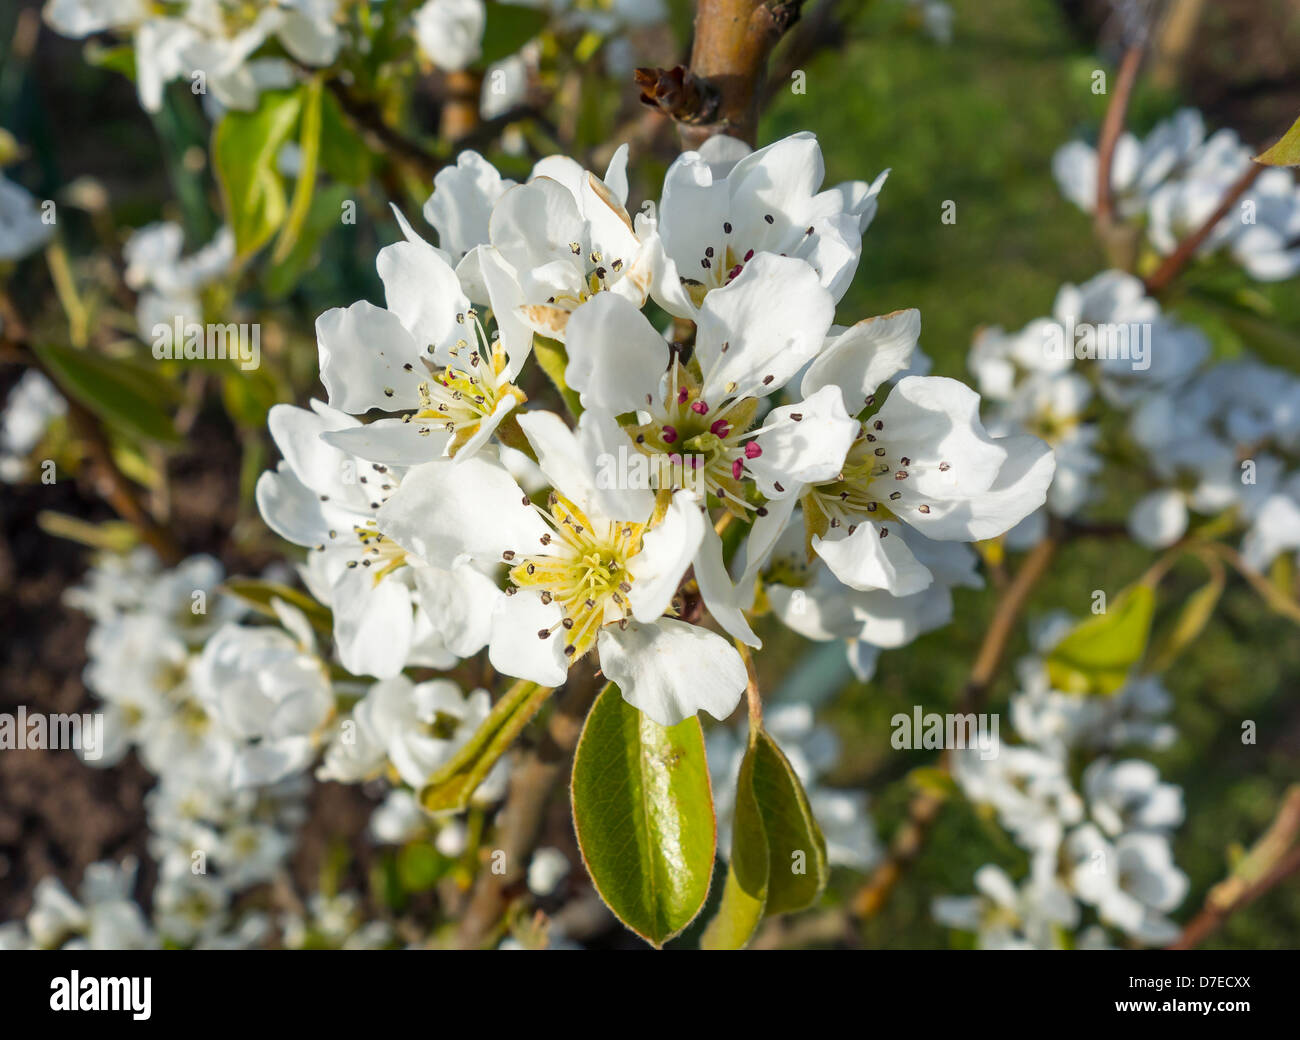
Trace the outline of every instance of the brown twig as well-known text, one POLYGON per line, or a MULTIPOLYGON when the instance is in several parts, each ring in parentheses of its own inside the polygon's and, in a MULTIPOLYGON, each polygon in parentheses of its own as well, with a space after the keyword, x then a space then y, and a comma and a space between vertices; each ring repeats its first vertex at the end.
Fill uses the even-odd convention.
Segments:
POLYGON ((695 125, 713 123, 717 118, 720 97, 713 85, 695 75, 685 66, 678 65, 672 68, 647 67, 637 68, 634 73, 634 81, 640 92, 639 99, 644 104, 681 124, 695 125))
POLYGON ((697 148, 710 137, 722 132, 755 144, 758 115, 770 54, 782 35, 797 22, 805 0, 699 0, 695 22, 695 34, 688 75, 701 83, 694 88, 694 97, 699 101, 716 96, 716 106, 705 119, 699 113, 676 112, 682 143, 688 148, 697 148))
POLYGON ((1098 144, 1098 152, 1096 221, 1099 229, 1106 232, 1114 222, 1114 202, 1112 172, 1114 156, 1119 140, 1123 133, 1129 104, 1145 52, 1144 42, 1129 46, 1124 55, 1116 79, 1115 88, 1105 115, 1098 144))
POLYGON ((1250 166, 1229 189, 1214 212, 1196 231, 1181 241, 1176 248, 1146 281, 1147 292, 1152 295, 1160 294, 1174 280, 1221 221, 1238 201, 1252 186, 1265 169, 1262 165, 1252 162, 1250 166))
POLYGON ((500 932, 503 916, 511 900, 522 892, 529 859, 540 838, 549 800, 566 775, 588 711, 601 685, 592 671, 575 665, 538 744, 524 752, 512 772, 506 801, 497 818, 493 851, 504 851, 505 871, 499 875, 486 868, 481 869, 459 928, 459 941, 465 948, 478 948, 492 941, 500 932))
POLYGON ((389 150, 412 167, 424 178, 431 181, 433 177, 444 165, 444 161, 388 124, 378 106, 372 102, 358 99, 343 81, 331 77, 324 82, 343 111, 353 122, 371 149, 381 153, 389 150))
POLYGON ((1277 815, 1266 832, 1228 878, 1213 887, 1207 895, 1204 905, 1175 941, 1165 948, 1172 950, 1192 950, 1221 927, 1232 914, 1251 903, 1300 870, 1300 845, 1296 842, 1300 834, 1300 784, 1289 788, 1277 815))
MULTIPOLYGON (((1031 592, 1046 572, 1060 544, 1056 536, 1049 536, 1041 541, 1029 552, 999 601, 960 696, 957 711, 964 713, 980 707, 997 674, 1021 612, 1031 592)), ((945 795, 926 789, 917 792, 909 803, 906 817, 893 836, 887 854, 855 896, 852 905, 853 913, 860 919, 872 916, 879 911, 908 866, 917 858, 924 847, 930 831, 946 800, 945 795)), ((939 769, 949 769, 949 757, 946 751, 940 758, 939 769)))

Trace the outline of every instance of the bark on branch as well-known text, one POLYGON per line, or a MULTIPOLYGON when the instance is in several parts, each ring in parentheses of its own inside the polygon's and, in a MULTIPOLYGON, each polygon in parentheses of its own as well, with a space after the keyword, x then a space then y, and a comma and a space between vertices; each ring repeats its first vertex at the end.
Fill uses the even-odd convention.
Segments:
POLYGON ((758 117, 766 79, 768 59, 779 40, 798 20, 805 0, 699 0, 695 22, 695 35, 689 68, 638 70, 638 83, 643 88, 643 100, 658 107, 678 122, 684 147, 697 149, 706 139, 721 132, 741 139, 752 145, 756 143, 758 117))

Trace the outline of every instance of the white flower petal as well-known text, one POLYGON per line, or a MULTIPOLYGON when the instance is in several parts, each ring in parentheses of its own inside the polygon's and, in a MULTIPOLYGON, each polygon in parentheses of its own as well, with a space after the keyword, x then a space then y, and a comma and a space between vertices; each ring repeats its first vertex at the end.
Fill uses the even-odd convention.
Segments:
POLYGON ((651 623, 665 613, 709 526, 696 495, 682 490, 674 495, 668 509, 660 523, 643 535, 641 551, 629 561, 628 570, 634 580, 628 598, 638 622, 651 623))
POLYGON ((759 253, 731 283, 708 294, 700 311, 697 335, 697 355, 706 378, 702 396, 718 399, 733 396, 763 396, 776 392, 821 349, 833 317, 834 303, 813 269, 801 260, 759 253))
POLYGON ((549 529, 504 466, 481 455, 463 462, 442 460, 419 466, 406 474, 401 485, 375 515, 379 529, 403 547, 435 566, 450 570, 464 556, 483 562, 501 562, 504 551, 525 552, 535 549, 549 529))
POLYGON ((847 453, 858 433, 859 423, 846 413, 839 388, 828 384, 800 403, 775 408, 763 421, 766 430, 754 439, 763 454, 747 461, 746 468, 767 498, 774 499, 798 492, 798 485, 833 480, 841 470, 847 453))
POLYGON ((334 635, 341 663, 352 674, 388 678, 399 674, 405 665, 410 646, 413 627, 413 613, 410 591, 401 581, 388 576, 376 583, 373 570, 359 566, 345 569, 335 583, 331 595, 334 623, 334 635))
POLYGON ((416 408, 420 403, 418 387, 427 374, 419 360, 420 347, 396 314, 362 300, 346 308, 333 308, 319 316, 316 323, 321 377, 331 406, 353 414, 362 414, 372 409, 394 410, 416 408))
POLYGON ((559 686, 566 679, 569 663, 563 652, 565 641, 554 633, 564 613, 558 602, 544 603, 536 592, 522 589, 514 595, 501 597, 492 615, 489 659, 494 668, 503 673, 551 687, 559 686), (542 639, 539 634, 545 629, 553 633, 542 639))
POLYGON ((900 534, 900 524, 860 523, 851 535, 823 538, 815 535, 812 541, 814 550, 827 564, 838 579, 849 587, 862 590, 885 589, 897 596, 907 596, 927 588, 933 580, 930 571, 916 559, 900 534))
POLYGON ((633 303, 613 293, 600 293, 574 311, 569 317, 565 340, 568 357, 566 380, 580 395, 584 408, 602 408, 616 415, 634 410, 653 411, 660 406, 661 383, 669 365, 670 353, 668 344, 633 303))
POLYGON ((613 624, 602 629, 597 642, 602 670, 618 687, 625 700, 661 726, 672 726, 704 709, 717 720, 725 719, 735 709, 748 683, 745 667, 740 655, 724 638, 705 629, 666 617, 649 626, 630 621, 625 629, 613 624))
POLYGON ((379 251, 376 267, 384 285, 387 307, 410 333, 418 347, 442 365, 452 361, 451 350, 461 338, 471 342, 476 338, 472 325, 456 319, 469 309, 469 301, 462 291, 455 271, 437 251, 426 244, 406 241, 388 245, 379 251))
POLYGON ((850 408, 870 398, 885 380, 911 366, 921 329, 920 312, 914 308, 864 320, 843 331, 828 338, 825 348, 804 373, 801 389, 805 398, 828 384, 840 387, 850 408))
POLYGON ((1185 499, 1182 493, 1174 489, 1165 489, 1152 492, 1142 497, 1134 506, 1128 518, 1128 528, 1134 539, 1148 548, 1154 549, 1167 547, 1177 541, 1187 530, 1189 518, 1185 499))

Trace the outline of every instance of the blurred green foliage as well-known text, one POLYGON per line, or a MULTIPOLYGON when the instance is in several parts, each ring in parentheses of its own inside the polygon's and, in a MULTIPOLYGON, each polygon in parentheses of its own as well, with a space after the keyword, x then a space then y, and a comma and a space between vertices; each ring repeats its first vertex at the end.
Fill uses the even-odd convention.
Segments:
MULTIPOLYGON (((781 90, 760 131, 765 142, 802 128, 817 131, 826 155, 828 184, 893 168, 853 286, 840 308, 841 322, 915 305, 922 312, 922 346, 935 361, 934 374, 969 377, 964 360, 975 330, 984 324, 1016 329, 1050 310, 1061 283, 1085 281, 1108 266, 1088 217, 1059 195, 1049 167, 1054 150, 1076 135, 1094 138, 1107 100, 1090 92, 1092 70, 1108 66, 1070 32, 1057 4, 1047 0, 956 0, 955 43, 946 48, 899 29, 883 4, 871 4, 843 51, 822 54, 807 67, 806 95, 781 90), (956 224, 941 223, 941 207, 949 199, 957 204, 956 224)), ((1199 908, 1207 889, 1225 875, 1232 847, 1251 844, 1270 822, 1286 784, 1300 778, 1300 641, 1295 625, 1276 616, 1238 579, 1230 585, 1212 622, 1164 678, 1175 698, 1176 745, 1153 758, 1166 779, 1184 786, 1189 818, 1175 838, 1175 856, 1193 884, 1175 919, 1185 921, 1199 908), (1258 744, 1242 745, 1241 722, 1257 722, 1258 744)), ((838 729, 845 748, 836 782, 869 789, 881 839, 894 832, 912 792, 905 774, 933 762, 933 752, 891 750, 889 718, 917 703, 941 712, 954 705, 997 597, 993 588, 957 591, 954 623, 901 651, 885 652, 873 682, 850 684, 823 714, 838 729)), ((1026 858, 995 823, 956 798, 943 812, 925 851, 863 934, 868 945, 894 948, 962 944, 930 919, 929 902, 937 894, 970 894, 974 870, 992 861, 1021 876, 1026 858)), ((1086 617, 1094 588, 1113 596, 1143 573, 1153 555, 1123 539, 1095 539, 1068 545, 1033 595, 1025 620, 1059 608, 1086 617)), ((1292 882, 1233 917, 1206 948, 1295 947, 1300 940, 1300 884, 1292 882)), ((1205 583, 1205 568, 1188 561, 1160 586, 1155 628, 1157 638, 1172 626, 1184 601, 1205 583)), ((765 689, 789 673, 806 644, 768 622, 765 689)), ((1130 126, 1140 134, 1179 105, 1176 97, 1139 89, 1130 112, 1130 126)), ((1286 283, 1262 290, 1286 335, 1300 327, 1300 295, 1286 283)), ((988 705, 999 712, 1015 690, 1011 664, 1029 648, 1023 620, 988 705)), ((1210 327, 1219 354, 1263 348, 1259 341, 1210 327)), ((831 888, 847 899, 856 879, 837 870, 831 888)), ((1114 519, 1122 498, 1102 505, 1114 519)))

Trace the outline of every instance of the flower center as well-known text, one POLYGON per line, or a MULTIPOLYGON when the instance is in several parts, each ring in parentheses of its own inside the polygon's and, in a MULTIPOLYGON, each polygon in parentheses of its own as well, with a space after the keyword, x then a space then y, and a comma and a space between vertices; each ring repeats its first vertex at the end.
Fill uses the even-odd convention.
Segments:
POLYGON ((599 251, 593 251, 584 259, 580 243, 572 242, 569 247, 575 258, 573 262, 578 274, 578 281, 581 287, 572 292, 562 292, 548 298, 547 303, 568 310, 573 310, 596 294, 607 290, 621 278, 625 264, 621 258, 608 259, 599 251))
MULTIPOLYGON (((723 287, 738 277, 758 249, 783 255, 799 255, 769 240, 775 235, 788 245, 784 235, 775 230, 776 218, 768 212, 762 216, 766 226, 774 229, 772 233, 753 235, 748 243, 736 241, 734 225, 727 220, 722 224, 722 238, 716 242, 706 246, 702 255, 697 258, 696 265, 686 266, 693 276, 683 273, 680 280, 696 306, 702 306, 705 296, 713 289, 723 287)), ((813 235, 814 228, 810 226, 803 233, 800 244, 813 235)))
POLYGON ((627 597, 633 582, 627 564, 640 550, 645 524, 634 523, 594 522, 566 498, 552 492, 547 510, 538 510, 554 530, 542 537, 543 551, 518 561, 515 551, 505 553, 506 561, 515 563, 509 574, 515 588, 506 590, 509 595, 517 589, 539 590, 543 603, 557 603, 563 616, 554 627, 538 631, 539 638, 547 638, 562 631, 566 657, 577 659, 594 647, 601 626, 614 623, 624 624, 631 612, 627 597))
MULTIPOLYGON (((880 523, 898 519, 907 509, 929 515, 932 507, 914 493, 904 501, 906 482, 917 472, 925 469, 933 463, 921 463, 889 446, 884 442, 885 424, 880 418, 864 420, 860 435, 850 448, 841 471, 834 480, 811 486, 804 496, 805 515, 811 532, 824 537, 827 530, 845 527, 850 535, 863 520, 870 519, 880 523)), ((939 472, 947 472, 952 466, 946 460, 936 464, 939 472)), ((881 527, 881 537, 888 535, 888 528, 881 527)))
POLYGON ((403 417, 405 422, 416 422, 420 435, 427 436, 435 429, 444 429, 454 434, 447 453, 452 456, 477 432, 484 420, 492 416, 502 400, 512 396, 520 405, 527 400, 526 395, 505 376, 509 358, 499 340, 490 344, 475 312, 456 316, 463 325, 467 317, 473 321, 473 331, 476 341, 471 350, 467 339, 460 339, 450 353, 457 362, 439 370, 426 360, 431 377, 419 386, 420 409, 403 417))
POLYGON ((745 461, 762 455, 761 447, 751 439, 760 431, 750 429, 759 401, 752 397, 728 398, 712 404, 701 397, 701 387, 686 367, 676 363, 669 381, 662 416, 630 430, 638 450, 651 457, 665 460, 669 465, 659 465, 660 489, 687 489, 714 493, 729 509, 743 517, 755 507, 745 501, 743 478, 745 461))
POLYGON ((347 561, 348 568, 361 566, 372 570, 374 584, 378 584, 384 577, 406 564, 406 551, 393 541, 377 530, 374 521, 366 521, 365 524, 354 525, 353 531, 361 548, 360 558, 347 561))

